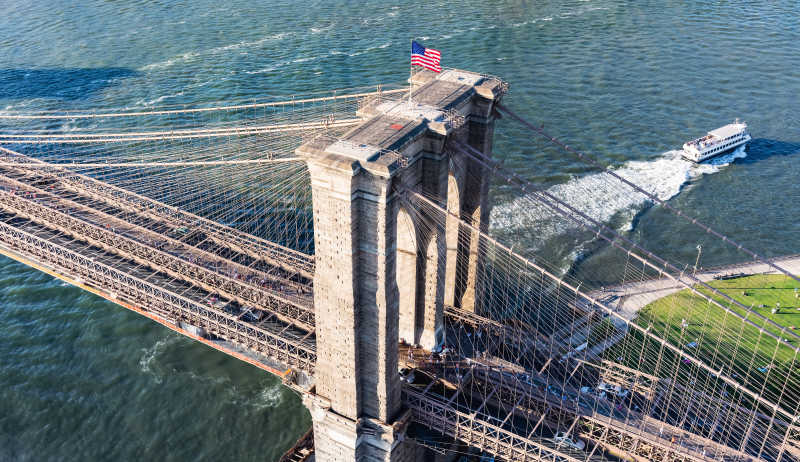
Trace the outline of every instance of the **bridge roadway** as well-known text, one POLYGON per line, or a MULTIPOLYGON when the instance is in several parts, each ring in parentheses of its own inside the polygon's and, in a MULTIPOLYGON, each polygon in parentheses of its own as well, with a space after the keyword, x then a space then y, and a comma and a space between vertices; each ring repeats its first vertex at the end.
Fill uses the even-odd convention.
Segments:
POLYGON ((313 340, 302 331, 268 318, 259 322, 248 321, 235 313, 233 302, 220 298, 216 300, 212 294, 122 257, 85 244, 48 227, 8 212, 0 212, 0 246, 6 255, 65 279, 72 283, 91 290, 127 307, 137 307, 156 317, 160 322, 183 328, 196 336, 201 332, 212 335, 248 352, 276 361, 268 364, 287 364, 312 374, 316 356, 313 340))
MULTIPOLYGON (((300 386, 311 384, 316 359, 312 289, 313 259, 295 252, 284 253, 280 247, 94 179, 55 167, 31 169, 0 166, 0 244, 5 254, 63 276, 74 283, 96 289, 120 304, 142 308, 170 326, 217 342, 222 350, 239 353, 278 372, 288 366, 302 376, 293 376, 300 386)), ((538 419, 534 431, 541 425, 559 425, 550 415, 570 415, 574 426, 588 440, 602 442, 609 448, 659 460, 751 460, 749 456, 647 416, 637 416, 633 426, 628 412, 623 420, 607 403, 576 400, 574 407, 548 394, 546 377, 533 375, 529 386, 505 379, 498 369, 472 368, 468 392, 447 388, 445 379, 456 380, 452 368, 435 372, 443 377, 423 387, 407 383, 403 389, 404 401, 417 422, 507 460, 603 460, 603 452, 597 444, 589 455, 554 445, 551 439, 519 434, 514 422, 538 419), (459 400, 468 395, 482 403, 476 411, 459 400), (484 412, 490 408, 509 412, 503 420, 484 412), (677 447, 669 439, 675 435, 684 445, 677 447)), ((465 325, 502 344, 541 361, 566 352, 570 348, 542 335, 537 335, 451 307, 445 307, 450 324, 465 325)), ((22 163, 34 160, 9 154, 4 159, 22 163)), ((560 392, 579 396, 578 384, 560 392)), ((431 365, 419 363, 420 371, 431 370, 431 365)))
MULTIPOLYGON (((155 313, 177 331, 186 326, 189 332, 213 337, 217 342, 226 342, 280 375, 288 367, 301 374, 297 382, 308 383, 316 361, 312 289, 308 276, 313 273, 313 260, 295 252, 283 253, 277 245, 256 239, 246 239, 245 235, 88 177, 59 169, 31 169, 4 167, 0 170, 0 209, 3 213, 3 245, 6 254, 52 271, 74 283, 87 283, 108 298, 155 313)), ((23 163, 29 159, 4 150, 7 158, 23 163)))
POLYGON ((173 276, 182 278, 211 292, 215 291, 253 310, 262 310, 273 313, 281 320, 307 330, 313 330, 314 317, 310 299, 303 296, 303 286, 293 281, 245 266, 211 251, 190 243, 203 243, 197 237, 197 232, 187 229, 185 237, 175 231, 174 225, 136 216, 65 187, 57 178, 24 172, 15 172, 0 168, 0 203, 7 209, 32 220, 43 223, 110 252, 125 252, 127 256, 143 264, 148 263, 173 276))
POLYGON ((38 164, 34 170, 57 176, 67 185, 102 201, 107 201, 128 212, 181 227, 202 231, 208 242, 239 255, 234 259, 243 259, 245 264, 250 264, 245 257, 249 258, 257 264, 263 261, 308 282, 314 276, 314 261, 313 257, 204 218, 133 192, 93 178, 20 154, 8 149, 0 147, 0 163, 38 164))
POLYGON ((415 375, 404 384, 404 401, 411 410, 414 421, 506 460, 551 460, 564 461, 607 460, 603 449, 616 456, 631 455, 649 460, 724 461, 752 461, 754 457, 640 412, 617 408, 607 400, 580 393, 578 384, 559 387, 550 377, 527 373, 521 381, 518 373, 473 362, 440 362, 427 360, 426 353, 418 354, 423 359, 405 360, 406 365, 414 367, 415 375), (571 450, 552 441, 552 433, 573 430, 595 445, 588 452, 571 450), (419 380, 420 371, 426 374, 419 380))

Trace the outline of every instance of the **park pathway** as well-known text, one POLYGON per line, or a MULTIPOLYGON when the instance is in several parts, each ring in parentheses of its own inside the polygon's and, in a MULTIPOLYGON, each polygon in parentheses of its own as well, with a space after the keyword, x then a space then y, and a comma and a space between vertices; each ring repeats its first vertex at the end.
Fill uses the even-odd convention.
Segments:
MULTIPOLYGON (((625 318, 629 320, 633 320, 640 309, 656 300, 684 289, 683 285, 672 279, 664 277, 662 278, 630 283, 606 288, 592 292, 592 296, 605 301, 625 318)), ((739 275, 778 274, 776 270, 765 263, 754 262, 729 265, 703 270, 696 273, 695 277, 702 282, 709 282, 727 276, 739 275)), ((800 255, 791 255, 769 260, 792 274, 800 274, 800 255)))

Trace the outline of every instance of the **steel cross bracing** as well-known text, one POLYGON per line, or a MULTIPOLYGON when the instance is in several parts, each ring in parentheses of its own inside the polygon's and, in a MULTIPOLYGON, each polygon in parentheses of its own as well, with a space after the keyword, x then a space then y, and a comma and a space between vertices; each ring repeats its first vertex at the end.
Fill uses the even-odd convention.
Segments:
POLYGON ((98 248, 88 247, 83 243, 75 247, 75 240, 47 227, 15 215, 0 212, 0 245, 39 264, 51 267, 58 273, 110 293, 113 298, 140 307, 164 318, 172 323, 186 322, 218 337, 244 348, 309 373, 313 373, 316 355, 313 339, 303 336, 303 332, 288 332, 286 328, 266 321, 256 324, 245 321, 219 307, 225 300, 212 304, 208 302, 210 294, 199 292, 186 284, 150 270, 114 254, 107 253, 98 248))
MULTIPOLYGON (((607 361, 600 365, 577 360, 578 366, 590 370, 576 375, 577 368, 566 372, 558 361, 554 362, 547 375, 527 371, 514 364, 492 357, 444 361, 431 359, 430 353, 418 351, 410 356, 406 348, 401 353, 400 364, 442 379, 443 383, 459 383, 455 392, 437 399, 452 404, 460 396, 472 395, 473 410, 481 411, 490 406, 502 410, 498 417, 486 415, 485 419, 507 424, 512 416, 536 423, 534 430, 544 423, 556 430, 566 430, 563 422, 572 423, 578 434, 601 447, 653 460, 709 460, 744 461, 755 460, 744 449, 760 452, 759 446, 767 441, 764 432, 772 429, 773 443, 780 445, 788 423, 783 422, 783 430, 775 430, 768 416, 760 416, 760 425, 755 425, 754 421, 722 439, 727 445, 712 440, 715 431, 703 432, 704 428, 693 427, 690 431, 680 428, 693 409, 680 406, 659 408, 660 391, 666 385, 656 377, 607 361), (642 394, 649 403, 657 403, 640 412, 629 409, 620 411, 603 399, 594 399, 581 393, 579 376, 592 378, 588 382, 596 383, 601 379, 609 383, 617 383, 642 394), (560 396, 552 396, 554 384, 560 396), (565 401, 563 396, 574 396, 574 400, 565 401)), ((735 406, 708 395, 696 401, 697 406, 714 402, 721 410, 705 409, 706 414, 728 419, 745 418, 753 413, 743 408, 734 416, 723 410, 735 406)), ((468 319, 477 320, 482 317, 448 307, 451 320, 461 323, 468 319)), ((417 423, 427 426, 433 423, 423 413, 433 409, 429 406, 416 410, 417 423)), ((495 456, 504 458, 510 449, 494 452, 495 456)), ((437 387, 426 387, 426 393, 433 394, 437 387)), ((686 391, 681 388, 669 390, 682 395, 686 391)), ((514 426, 506 425, 506 431, 515 431, 514 426)), ((541 440, 539 444, 551 444, 552 440, 541 440)), ((470 444, 470 438, 457 438, 470 444)), ((509 443, 508 439, 493 444, 509 443)), ((493 329, 483 329, 488 334, 493 329)))
POLYGON ((404 404, 411 410, 413 420, 421 424, 467 444, 472 447, 494 455, 508 461, 536 461, 581 462, 585 460, 585 454, 567 449, 550 447, 546 441, 519 435, 483 418, 468 408, 459 408, 449 397, 430 391, 435 387, 443 386, 435 381, 422 389, 406 384, 402 390, 404 404))
MULTIPOLYGON (((600 446, 651 460, 710 460, 743 461, 756 460, 748 451, 759 454, 768 440, 779 448, 789 425, 764 415, 753 416, 753 411, 707 395, 699 396, 687 406, 682 402, 666 402, 662 399, 665 394, 690 395, 684 387, 609 361, 596 364, 577 359, 572 360, 579 366, 566 371, 560 361, 552 361, 553 350, 565 351, 568 347, 557 342, 531 341, 533 349, 529 354, 550 366, 547 374, 532 372, 498 358, 489 357, 442 361, 431 360, 428 351, 413 355, 413 361, 406 356, 407 350, 401 353, 401 364, 460 385, 454 393, 433 398, 452 404, 459 394, 476 396, 473 401, 481 404, 472 408, 479 410, 492 406, 508 413, 504 419, 500 414, 499 422, 507 423, 512 415, 535 423, 534 429, 547 422, 557 430, 566 430, 562 423, 570 421, 578 434, 600 446), (583 382, 596 383, 600 381, 621 385, 635 393, 641 393, 649 403, 641 412, 630 409, 620 412, 604 400, 592 399, 578 391, 583 382), (716 425, 681 428, 694 409, 704 407, 703 414, 728 423, 729 433, 719 435, 716 425), (556 384, 560 397, 551 396, 550 384, 556 384), (575 401, 564 401, 563 396, 575 396, 575 401), (587 381, 579 381, 577 377, 592 377, 587 381), (587 370, 577 375, 577 367, 587 370)), ((506 344, 515 333, 514 329, 483 317, 451 307, 445 307, 449 322, 469 325, 473 330, 500 337, 506 344)), ((446 412, 428 406, 415 410, 416 422, 426 426, 434 423, 425 416, 424 412, 446 412)), ((426 393, 433 394, 437 387, 426 388, 426 393)), ((491 452, 498 457, 505 458, 504 452, 491 452)), ((468 443, 470 438, 457 438, 468 443)), ((458 340, 451 340, 450 344, 459 344, 458 340)))
POLYGON ((301 302, 311 303, 292 294, 283 295, 278 291, 286 287, 285 282, 271 278, 269 282, 278 287, 266 289, 265 275, 238 264, 233 263, 169 237, 168 233, 160 233, 107 213, 70 199, 71 195, 77 199, 77 193, 63 189, 57 177, 23 172, 11 172, 0 168, 0 206, 33 220, 42 223, 111 252, 119 253, 142 264, 148 264, 175 277, 182 278, 210 292, 217 292, 242 304, 275 314, 281 320, 307 330, 312 330, 314 321, 313 310, 301 302))
MULTIPOLYGON (((421 387, 408 384, 404 390, 406 403, 414 412, 415 421, 467 443, 506 460, 524 460, 516 458, 515 448, 531 438, 536 429, 542 425, 553 426, 555 431, 567 421, 582 436, 595 443, 598 449, 614 449, 619 452, 658 461, 708 461, 712 460, 739 461, 755 460, 752 456, 649 416, 628 411, 623 416, 606 402, 585 397, 574 401, 552 396, 548 387, 548 377, 529 374, 527 383, 515 380, 510 372, 467 363, 459 367, 439 367, 433 363, 426 366, 421 363, 419 371, 427 370, 432 376, 445 378, 459 385, 450 389, 440 384, 421 387), (475 410, 473 405, 470 422, 458 419, 457 398, 459 394, 472 396, 472 402, 482 403, 475 410), (503 432, 515 433, 512 416, 536 423, 529 435, 515 434, 516 438, 497 436, 503 432), (498 417, 485 413, 480 418, 474 413, 492 407, 501 411, 498 417), (487 442, 474 434, 486 431, 487 424, 493 437, 487 442)), ((551 446, 552 451, 565 451, 548 439, 539 439, 536 446, 551 446)), ((592 460, 592 453, 580 452, 572 455, 575 460, 592 460)), ((559 392, 579 395, 578 390, 565 385, 559 392)))
POLYGON ((313 278, 314 268, 313 257, 220 224, 119 187, 98 180, 85 175, 81 175, 53 164, 48 168, 40 168, 45 162, 20 154, 0 146, 0 161, 18 163, 22 166, 28 163, 37 163, 37 171, 47 171, 61 178, 64 184, 135 214, 143 215, 155 220, 167 222, 175 226, 200 230, 205 234, 205 238, 219 246, 247 256, 258 261, 263 261, 282 269, 291 275, 297 275, 306 279, 313 278))

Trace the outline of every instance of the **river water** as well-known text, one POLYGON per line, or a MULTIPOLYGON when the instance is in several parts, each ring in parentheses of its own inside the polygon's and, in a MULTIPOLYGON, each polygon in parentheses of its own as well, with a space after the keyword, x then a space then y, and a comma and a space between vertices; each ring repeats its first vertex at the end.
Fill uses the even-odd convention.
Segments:
MULTIPOLYGON (((798 109, 800 90, 800 32, 795 2, 552 1, 298 2, 229 1, 219 2, 0 0, 0 110, 15 111, 94 108, 149 107, 247 99, 402 81, 408 73, 408 50, 411 37, 442 51, 444 65, 500 75, 512 84, 506 102, 511 108, 686 211, 768 256, 797 252, 800 246, 797 204, 800 199, 798 109), (679 159, 674 151, 684 141, 737 118, 748 121, 754 140, 749 148, 714 165, 694 166, 679 159)), ((263 372, 182 337, 135 314, 15 262, 0 259, 0 460, 275 460, 311 423, 298 397, 263 372)), ((689 225, 631 195, 609 192, 585 195, 598 177, 583 164, 536 139, 509 120, 499 121, 494 152, 514 171, 552 190, 654 250, 685 261, 694 257, 677 250, 704 244, 704 265, 727 263, 736 258, 689 225)), ((495 187, 492 228, 525 248, 527 231, 535 232, 537 218, 511 190, 495 187)))

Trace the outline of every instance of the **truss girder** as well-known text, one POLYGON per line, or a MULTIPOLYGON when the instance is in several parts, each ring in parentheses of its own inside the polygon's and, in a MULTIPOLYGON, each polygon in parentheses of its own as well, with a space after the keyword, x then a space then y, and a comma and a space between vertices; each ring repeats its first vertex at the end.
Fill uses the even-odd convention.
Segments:
MULTIPOLYGON (((313 309, 286 301, 286 297, 270 292, 252 284, 248 284, 236 278, 211 270, 200 264, 184 260, 172 253, 156 248, 96 223, 82 219, 87 216, 98 215, 96 211, 82 205, 40 190, 38 198, 29 198, 4 190, 0 189, 0 206, 32 220, 57 229, 79 239, 171 275, 183 279, 211 292, 218 292, 244 305, 253 304, 257 308, 273 313, 281 320, 307 330, 312 330, 314 326, 314 316, 313 309), (38 202, 46 200, 48 205, 38 202)), ((164 237, 151 233, 145 233, 160 241, 164 241, 164 237)), ((107 225, 112 217, 100 217, 107 225)), ((7 181, 8 177, 0 176, 0 181, 7 181)), ((174 241, 172 245, 181 245, 174 241)))
MULTIPOLYGON (((117 207, 158 220, 166 221, 174 226, 183 226, 195 229, 201 229, 219 246, 226 247, 255 259, 262 260, 281 268, 290 273, 298 274, 307 279, 313 278, 314 270, 314 261, 313 257, 277 244, 251 235, 168 205, 136 193, 87 176, 76 173, 53 164, 47 168, 36 168, 37 172, 46 172, 59 178, 65 186, 71 187, 78 192, 91 195, 99 200, 110 201, 117 207)), ((26 163, 45 164, 40 160, 0 147, 0 158, 3 162, 18 163, 22 169, 26 163)))
POLYGON ((452 404, 448 404, 446 399, 428 391, 427 393, 415 389, 411 386, 404 386, 403 391, 404 404, 411 410, 413 421, 460 441, 470 446, 507 461, 531 462, 536 461, 569 462, 583 462, 582 459, 548 446, 542 442, 522 436, 488 422, 473 414, 460 410, 452 404))
POLYGON ((502 374, 480 367, 475 367, 472 373, 472 380, 482 382, 488 390, 499 389, 493 393, 507 405, 515 405, 521 393, 527 397, 520 403, 527 406, 537 414, 541 414, 544 407, 548 406, 560 412, 572 414, 581 424, 580 428, 601 429, 597 431, 583 431, 584 436, 608 447, 612 447, 623 452, 639 455, 648 454, 660 454, 664 456, 664 461, 681 460, 701 462, 711 459, 730 461, 753 461, 754 457, 653 418, 635 413, 629 413, 629 422, 635 422, 635 425, 611 416, 602 414, 591 408, 557 399, 550 399, 546 391, 539 390, 536 386, 517 381, 503 380, 502 374), (672 436, 678 441, 690 442, 685 445, 677 445, 672 442, 672 436), (606 439, 600 442, 594 439, 600 434, 607 435, 606 439))
POLYGON ((147 281, 43 238, 17 228, 5 222, 0 222, 0 242, 9 249, 54 268, 56 272, 87 283, 123 301, 159 315, 176 324, 182 321, 204 329, 209 333, 279 362, 312 374, 316 360, 316 353, 313 346, 280 336, 264 328, 250 324, 220 310, 208 307, 189 298, 172 292, 147 281))

